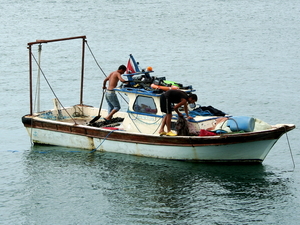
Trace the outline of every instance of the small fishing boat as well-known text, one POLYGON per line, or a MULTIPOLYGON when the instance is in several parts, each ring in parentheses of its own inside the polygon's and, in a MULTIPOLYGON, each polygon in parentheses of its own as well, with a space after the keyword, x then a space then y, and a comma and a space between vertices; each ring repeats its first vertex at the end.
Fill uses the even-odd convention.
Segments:
MULTIPOLYGON (((128 108, 125 112, 120 111, 115 114, 113 119, 109 121, 103 119, 109 114, 102 106, 104 90, 101 103, 99 108, 83 104, 84 55, 87 42, 84 36, 50 40, 39 40, 28 43, 29 54, 30 100, 30 113, 22 117, 22 121, 29 134, 31 141, 35 144, 52 145, 86 149, 94 151, 102 151, 129 154, 139 156, 188 161, 204 162, 261 163, 274 145, 282 135, 295 128, 294 124, 283 124, 271 125, 257 118, 245 116, 235 116, 229 115, 211 106, 204 107, 198 106, 189 106, 189 114, 195 117, 187 122, 189 133, 184 135, 170 136, 161 136, 158 132, 164 115, 160 108, 160 95, 170 89, 175 89, 190 93, 195 91, 191 85, 184 85, 168 80, 164 77, 154 77, 152 67, 142 69, 131 54, 127 65, 128 72, 124 76, 130 82, 114 89, 123 97, 128 98, 128 108), (64 107, 58 98, 54 99, 53 109, 33 112, 33 75, 32 68, 33 60, 32 46, 53 42, 80 39, 82 43, 82 59, 80 101, 78 105, 64 107)), ((172 129, 176 134, 178 116, 175 112, 172 116, 172 129)), ((39 62, 35 60, 40 72, 41 70, 39 62)))

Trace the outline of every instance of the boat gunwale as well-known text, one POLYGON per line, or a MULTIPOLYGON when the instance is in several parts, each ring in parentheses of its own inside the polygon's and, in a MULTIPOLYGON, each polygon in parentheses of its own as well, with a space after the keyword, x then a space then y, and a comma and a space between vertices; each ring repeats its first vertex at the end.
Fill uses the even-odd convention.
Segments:
POLYGON ((176 146, 174 145, 186 146, 190 146, 221 145, 225 145, 265 140, 271 140, 278 139, 285 133, 295 128, 295 125, 282 125, 279 127, 272 127, 272 129, 254 132, 223 134, 212 136, 160 136, 156 134, 146 134, 131 132, 127 132, 123 130, 112 130, 101 127, 94 127, 86 125, 81 125, 64 122, 38 118, 27 118, 30 121, 23 121, 25 127, 66 133, 94 138, 105 139, 114 141, 118 141, 136 143, 155 145, 176 146))

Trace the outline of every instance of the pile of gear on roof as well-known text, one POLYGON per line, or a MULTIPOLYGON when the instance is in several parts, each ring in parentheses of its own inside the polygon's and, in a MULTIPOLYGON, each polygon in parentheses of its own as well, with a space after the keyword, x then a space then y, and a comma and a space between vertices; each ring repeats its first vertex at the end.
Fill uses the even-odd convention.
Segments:
MULTIPOLYGON (((193 89, 191 85, 187 86, 184 86, 180 83, 175 82, 171 81, 167 81, 165 77, 160 77, 150 76, 149 71, 148 71, 142 70, 142 75, 128 77, 130 81, 128 84, 123 84, 123 87, 127 87, 141 89, 151 91, 154 93, 162 93, 166 90, 160 89, 155 89, 154 90, 153 85, 164 87, 178 87, 178 89, 184 90, 188 90, 192 91, 193 89)), ((198 107, 194 109, 190 112, 191 116, 195 117, 196 116, 224 116, 227 114, 226 113, 211 106, 198 106, 198 107)))
MULTIPOLYGON (((127 84, 123 84, 123 87, 127 87, 141 89, 152 91, 155 93, 162 93, 165 91, 164 90, 157 88, 150 87, 153 85, 164 87, 170 87, 174 86, 178 89, 187 90, 192 90, 192 86, 184 86, 180 83, 175 82, 171 81, 167 81, 165 77, 160 77, 150 76, 149 72, 143 70, 142 73, 144 74, 137 76, 133 76, 129 79, 127 80, 131 81, 127 84)), ((127 74, 128 78, 130 77, 130 74, 127 74)))

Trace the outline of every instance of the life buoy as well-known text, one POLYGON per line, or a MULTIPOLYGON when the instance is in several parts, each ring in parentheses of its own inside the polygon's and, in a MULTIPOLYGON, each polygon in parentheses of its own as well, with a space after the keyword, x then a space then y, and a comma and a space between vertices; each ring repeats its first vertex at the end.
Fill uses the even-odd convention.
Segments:
POLYGON ((171 90, 175 90, 179 89, 179 87, 172 85, 170 87, 166 86, 162 86, 154 84, 151 84, 151 88, 156 89, 164 90, 165 91, 171 90))

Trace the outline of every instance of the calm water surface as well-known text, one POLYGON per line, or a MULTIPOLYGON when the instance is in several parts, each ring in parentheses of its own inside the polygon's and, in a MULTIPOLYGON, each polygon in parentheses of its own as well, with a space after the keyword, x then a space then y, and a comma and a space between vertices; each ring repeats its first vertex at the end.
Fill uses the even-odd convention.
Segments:
MULTIPOLYGON (((184 2, 163 0, 149 1, 106 0, 92 1, 42 1, 34 0, 27 2, 17 0, 9 1, 0 0, 0 22, 1 54, 0 67, 1 107, 0 190, 0 224, 204 224, 297 224, 300 218, 299 133, 298 128, 279 140, 262 165, 212 165, 143 158, 107 153, 92 153, 84 150, 44 146, 31 146, 29 138, 21 122, 21 116, 29 112, 28 75, 28 60, 27 43, 40 39, 50 39, 86 35, 89 44, 103 70, 108 74, 122 64, 126 64, 129 54, 133 54, 143 67, 153 66, 156 76, 163 76, 187 85, 191 83, 197 91, 200 105, 211 105, 233 115, 255 116, 271 124, 282 123, 293 123, 299 126, 299 67, 300 2, 293 0, 282 1, 254 0, 203 1, 189 0, 184 2)), ((43 70, 62 102, 68 105, 77 104, 79 100, 78 87, 79 68, 77 64, 79 60, 78 43, 74 41, 57 45, 43 44, 42 63, 43 70)), ((101 86, 104 76, 87 51, 85 104, 98 106, 101 96, 101 86)), ((51 96, 47 95, 49 88, 42 84, 42 109, 52 108, 51 96)), ((122 108, 126 110, 126 103, 122 101, 122 108)))

